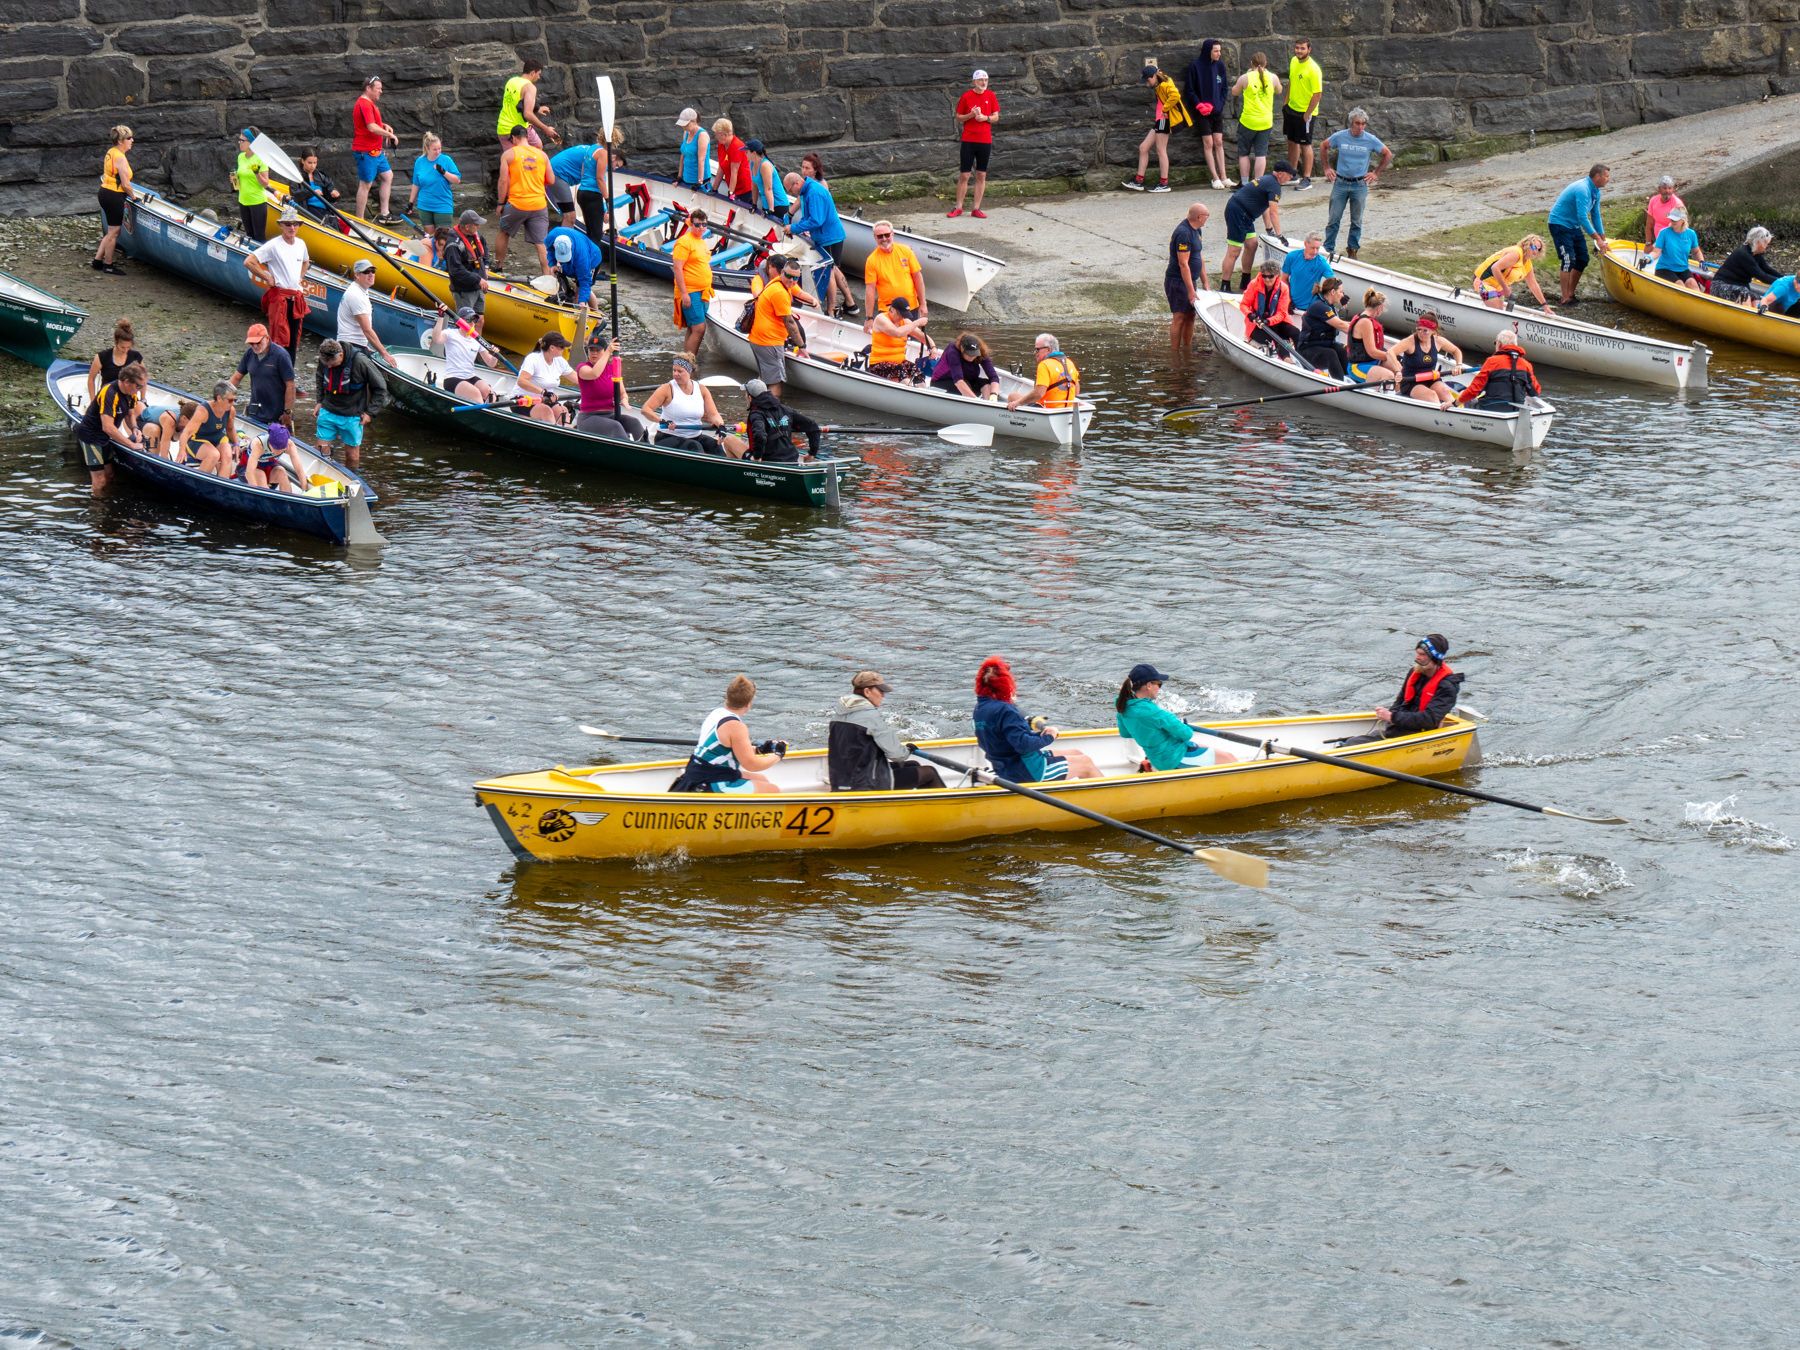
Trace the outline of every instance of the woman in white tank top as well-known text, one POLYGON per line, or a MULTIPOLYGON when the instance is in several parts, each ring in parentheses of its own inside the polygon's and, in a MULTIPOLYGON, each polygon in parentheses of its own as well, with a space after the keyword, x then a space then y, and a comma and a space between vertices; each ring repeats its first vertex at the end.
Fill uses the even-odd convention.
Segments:
POLYGON ((748 448, 747 440, 728 432, 709 389, 695 381, 693 361, 683 354, 673 357, 670 382, 656 389, 641 406, 642 415, 655 420, 658 428, 654 440, 659 446, 742 459, 748 448), (710 428, 715 434, 708 434, 701 428, 710 428))

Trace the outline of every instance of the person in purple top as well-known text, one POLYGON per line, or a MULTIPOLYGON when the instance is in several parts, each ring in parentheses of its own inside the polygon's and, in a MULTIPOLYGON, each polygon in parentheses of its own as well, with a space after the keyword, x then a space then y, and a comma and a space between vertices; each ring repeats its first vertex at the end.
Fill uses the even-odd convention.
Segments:
POLYGON ((976 398, 998 398, 1000 393, 999 377, 986 344, 975 333, 963 332, 954 343, 945 348, 931 375, 931 385, 945 391, 976 398))

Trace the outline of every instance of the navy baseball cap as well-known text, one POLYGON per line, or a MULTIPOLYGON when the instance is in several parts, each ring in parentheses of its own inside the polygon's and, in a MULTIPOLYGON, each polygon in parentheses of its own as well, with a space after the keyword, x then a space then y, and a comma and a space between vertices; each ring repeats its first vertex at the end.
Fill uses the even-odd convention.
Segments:
POLYGON ((1158 671, 1154 665, 1147 663, 1140 663, 1131 668, 1127 678, 1135 688, 1153 682, 1160 683, 1166 683, 1169 677, 1158 671))

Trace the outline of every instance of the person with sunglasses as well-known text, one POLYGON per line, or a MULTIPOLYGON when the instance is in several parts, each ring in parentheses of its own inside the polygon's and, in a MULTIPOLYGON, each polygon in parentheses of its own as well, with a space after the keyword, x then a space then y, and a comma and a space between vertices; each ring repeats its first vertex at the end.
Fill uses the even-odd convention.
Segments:
POLYGON ((1546 314, 1554 313, 1542 290, 1535 273, 1535 263, 1544 256, 1545 244, 1541 235, 1528 234, 1517 244, 1497 251, 1484 260, 1475 271, 1474 288, 1484 304, 1493 309, 1505 309, 1516 285, 1523 281, 1546 314))
POLYGON ((920 323, 929 322, 924 280, 918 258, 908 246, 896 243, 894 227, 890 221, 882 220, 873 224, 872 231, 876 247, 865 262, 865 332, 873 332, 875 316, 885 311, 895 297, 903 299, 920 323))
POLYGON ((1052 411, 1076 405, 1080 391, 1080 372, 1073 362, 1062 352, 1055 336, 1048 333, 1040 333, 1035 340, 1034 349, 1037 363, 1034 387, 1027 393, 1015 393, 1008 397, 1007 405, 1009 409, 1036 405, 1052 411))
POLYGON ((1399 696, 1389 706, 1373 709, 1373 715, 1381 725, 1380 731, 1343 740, 1346 747, 1377 742, 1439 727, 1456 706, 1464 679, 1463 675, 1452 670, 1447 663, 1449 643, 1441 633, 1431 633, 1418 640, 1414 650, 1412 667, 1404 678, 1399 696))

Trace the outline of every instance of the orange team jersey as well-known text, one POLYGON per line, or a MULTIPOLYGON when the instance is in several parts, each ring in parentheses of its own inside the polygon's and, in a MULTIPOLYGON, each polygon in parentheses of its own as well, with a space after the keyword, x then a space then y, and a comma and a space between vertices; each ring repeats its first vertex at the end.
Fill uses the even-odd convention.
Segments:
POLYGON ((755 345, 770 346, 784 345, 788 337, 785 320, 793 312, 791 296, 785 285, 778 281, 772 281, 761 290, 755 301, 755 315, 749 336, 750 342, 755 345))
POLYGON ((120 192, 124 190, 124 183, 128 180, 130 171, 125 152, 116 146, 107 149, 104 159, 101 183, 102 188, 109 191, 120 192))
POLYGON ((714 299, 713 275, 710 263, 710 249, 704 238, 685 230, 677 239, 672 251, 672 260, 674 275, 674 299, 677 327, 685 326, 686 320, 682 313, 682 304, 687 294, 698 293, 704 302, 714 299))
POLYGON ((527 145, 515 147, 509 152, 512 156, 508 189, 508 204, 521 211, 547 210, 546 182, 549 171, 549 159, 543 152, 527 145))
POLYGON ((871 336, 870 353, 869 359, 871 363, 899 363, 907 360, 907 338, 884 334, 878 324, 871 336))
POLYGON ((865 284, 871 283, 876 286, 878 307, 885 309, 891 299, 897 296, 904 297, 912 307, 917 307, 919 299, 911 273, 919 270, 919 264, 913 252, 904 244, 896 243, 891 253, 885 253, 878 247, 871 252, 865 265, 865 284))
POLYGON ((1034 382, 1046 389, 1040 405, 1047 408, 1058 408, 1073 405, 1079 394, 1079 369, 1065 356, 1058 355, 1039 361, 1034 382))

